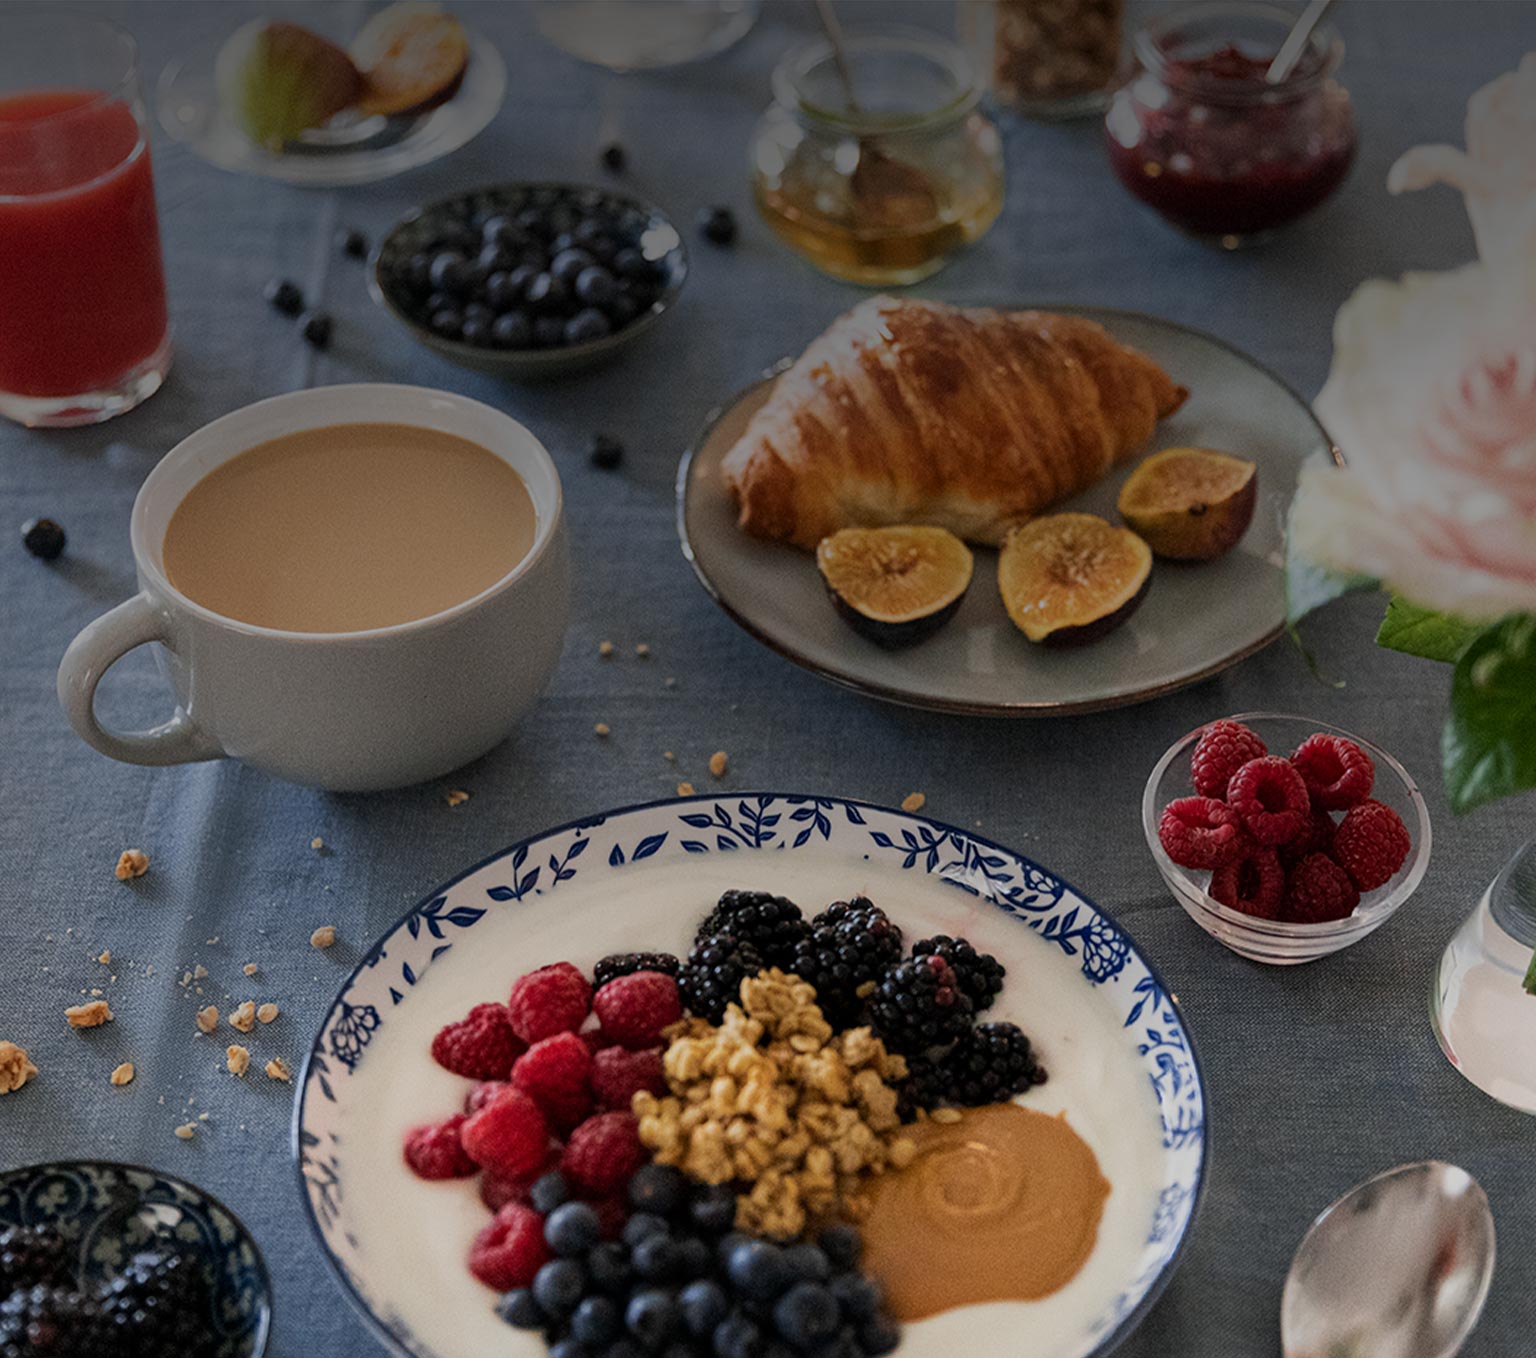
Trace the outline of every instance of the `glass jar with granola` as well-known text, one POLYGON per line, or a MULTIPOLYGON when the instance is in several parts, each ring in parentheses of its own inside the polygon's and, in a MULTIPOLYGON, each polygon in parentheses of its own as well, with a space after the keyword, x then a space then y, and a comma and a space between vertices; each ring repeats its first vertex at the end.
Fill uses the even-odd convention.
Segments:
POLYGON ((959 20, 962 38, 978 70, 986 74, 992 95, 1000 105, 1036 118, 1066 118, 1102 111, 1116 82, 1120 64, 1124 0, 960 0, 959 20))

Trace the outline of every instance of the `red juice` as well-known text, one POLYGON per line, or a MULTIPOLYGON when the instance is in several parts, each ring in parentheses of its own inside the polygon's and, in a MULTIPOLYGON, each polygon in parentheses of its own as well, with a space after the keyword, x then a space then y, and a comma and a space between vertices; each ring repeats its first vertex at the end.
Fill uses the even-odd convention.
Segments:
POLYGON ((167 338, 168 320, 148 142, 132 107, 126 101, 87 89, 36 90, 0 97, 0 392, 31 398, 67 397, 109 389, 156 353, 167 338))

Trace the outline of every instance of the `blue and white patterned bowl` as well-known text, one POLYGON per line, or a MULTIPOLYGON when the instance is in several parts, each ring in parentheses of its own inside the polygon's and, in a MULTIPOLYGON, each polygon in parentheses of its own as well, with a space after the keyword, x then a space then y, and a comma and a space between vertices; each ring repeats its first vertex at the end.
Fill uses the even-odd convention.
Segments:
POLYGON ((400 1164, 400 1139, 409 1126, 455 1113, 468 1084, 433 1065, 427 1050, 432 1032, 480 1001, 503 998, 517 974, 564 957, 586 967, 604 953, 639 948, 684 949, 698 919, 726 886, 783 891, 810 909, 864 890, 914 937, 941 932, 966 935, 1008 965, 1009 981, 992 1017, 1019 1021, 1035 1041, 1052 1078, 1022 1101, 1048 1112, 1062 1110, 1094 1147, 1113 1186, 1094 1256, 1063 1292, 1039 1302, 966 1307, 906 1327, 901 1354, 929 1358, 959 1349, 972 1358, 1012 1356, 1025 1325, 1036 1338, 1030 1358, 1085 1358, 1106 1353, 1141 1320, 1170 1277, 1200 1203, 1207 1153, 1204 1088, 1197 1058, 1176 1002, 1116 921, 1047 869, 978 835, 919 816, 842 799, 768 793, 657 802, 575 822, 504 850, 431 894, 370 949, 331 1007, 306 1063, 295 1112, 294 1149, 305 1207, 340 1286, 387 1345, 410 1358, 475 1358, 487 1350, 536 1358, 543 1342, 506 1329, 491 1313, 492 1297, 464 1271, 463 1252, 485 1214, 470 1184, 423 1184, 400 1164))
POLYGON ((271 1284, 263 1258, 244 1224, 219 1201, 190 1183, 148 1168, 103 1161, 65 1161, 28 1166, 0 1173, 0 1229, 14 1225, 45 1226, 58 1230, 75 1244, 82 1278, 108 1277, 138 1252, 154 1248, 157 1240, 167 1241, 206 1264, 214 1284, 208 1331, 217 1340, 216 1358, 259 1358, 265 1352, 271 1317, 271 1284))

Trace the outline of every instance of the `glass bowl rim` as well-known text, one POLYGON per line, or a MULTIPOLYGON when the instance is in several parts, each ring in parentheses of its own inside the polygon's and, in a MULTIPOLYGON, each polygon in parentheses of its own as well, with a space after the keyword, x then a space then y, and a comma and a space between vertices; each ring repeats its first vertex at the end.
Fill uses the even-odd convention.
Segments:
POLYGON ((1262 0, 1194 0, 1159 12, 1137 30, 1132 44, 1138 61, 1165 83, 1217 103, 1240 105, 1291 101, 1315 90, 1336 73, 1344 57, 1344 43, 1330 20, 1320 21, 1308 39, 1308 48, 1321 54, 1321 64, 1304 72, 1300 64, 1282 81, 1271 86, 1262 80, 1248 82, 1195 76, 1182 79, 1173 74, 1166 43, 1177 35, 1180 28, 1196 18, 1229 16, 1274 22, 1282 41, 1296 20, 1296 14, 1262 0))
POLYGON ((1394 756, 1370 740, 1321 719, 1291 712, 1254 711, 1212 718, 1176 739, 1155 765, 1145 785, 1142 801, 1142 828, 1156 865, 1167 880, 1179 882, 1180 904, 1194 906, 1218 920, 1254 936, 1288 940, 1324 942, 1370 932, 1414 893, 1428 869, 1432 836, 1427 804, 1415 780, 1394 756), (1390 769, 1408 795, 1416 816, 1417 833, 1410 827, 1414 845, 1405 876, 1383 898, 1357 909, 1344 919, 1317 923, 1299 923, 1262 919, 1221 904, 1195 883, 1187 870, 1170 860, 1156 832, 1162 809, 1157 805, 1160 785, 1171 764, 1216 720, 1229 720, 1249 724, 1279 721, 1295 722, 1353 741, 1369 754, 1376 766, 1378 779, 1383 768, 1390 769))

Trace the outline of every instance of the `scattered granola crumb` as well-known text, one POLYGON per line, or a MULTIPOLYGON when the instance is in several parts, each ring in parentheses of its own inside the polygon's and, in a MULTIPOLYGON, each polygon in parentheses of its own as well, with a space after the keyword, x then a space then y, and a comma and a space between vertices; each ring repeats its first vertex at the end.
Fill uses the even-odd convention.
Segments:
POLYGON ((149 865, 149 858, 141 849, 125 849, 121 854, 115 868, 115 875, 118 881, 125 881, 143 876, 147 872, 149 865))
POLYGON ((638 643, 635 648, 635 653, 637 657, 642 659, 649 658, 651 653, 649 645, 645 643, 638 643))
POLYGON ((600 656, 605 659, 611 658, 614 654, 616 649, 614 643, 609 640, 604 640, 599 643, 598 650, 600 656))
POLYGON ((326 949, 332 946, 336 940, 336 930, 334 926, 326 925, 318 928, 310 935, 310 945, 317 949, 326 949))
POLYGON ((219 944, 220 940, 220 936, 214 936, 206 939, 206 946, 215 946, 219 944))
POLYGON ((231 1026, 243 1033, 249 1033, 254 1028, 256 1021, 256 1007, 254 1001, 248 1000, 241 1003, 229 1017, 228 1021, 231 1026))
POLYGON ((96 958, 97 962, 103 965, 110 965, 112 959, 110 950, 103 950, 100 955, 96 958))
POLYGON ((114 1016, 107 1002, 101 999, 96 999, 83 1004, 66 1008, 64 1012, 70 1026, 76 1028, 93 1028, 113 1020, 114 1016))
POLYGON ((449 808, 457 807, 470 800, 470 793, 461 789, 451 789, 446 792, 445 800, 449 808))
POLYGON ((724 775, 728 767, 728 754, 723 750, 718 750, 710 757, 708 766, 710 773, 718 779, 724 775))
POLYGON ((695 795, 695 789, 693 783, 686 781, 678 782, 676 793, 678 796, 683 797, 695 795))
POLYGON ((270 1024, 279 1017, 279 1008, 276 1003, 268 1002, 259 1006, 256 1011, 256 1016, 262 1024, 270 1024))
POLYGON ((669 689, 676 687, 677 683, 676 677, 668 676, 664 680, 664 686, 669 689))
POLYGON ((0 1094, 6 1094, 20 1089, 38 1074, 38 1068, 30 1061, 26 1049, 8 1040, 0 1041, 0 1094))
POLYGON ((594 734, 600 738, 605 738, 611 734, 611 729, 607 723, 599 721, 594 726, 594 734))
POLYGON ((229 1072, 238 1077, 243 1077, 249 1067, 251 1057, 248 1049, 242 1045, 232 1044, 227 1047, 226 1054, 226 1066, 229 1072))
POLYGON ((318 851, 324 848, 324 842, 323 838, 319 836, 314 836, 310 842, 310 846, 312 850, 318 851))
POLYGON ((199 1010, 195 1017, 196 1026, 203 1034, 211 1034, 217 1027, 219 1019, 219 1009, 212 1004, 199 1010))
POLYGON ((917 791, 907 795, 901 802, 901 809, 910 813, 914 813, 922 809, 926 802, 926 795, 917 791))
POLYGON ((288 1066, 281 1057, 274 1057, 264 1066, 264 1071, 271 1079, 286 1082, 291 1082, 291 1072, 288 1066))
POLYGON ((209 974, 206 968, 200 964, 195 964, 192 974, 193 981, 206 979, 209 974))
POLYGON ((242 968, 243 974, 249 977, 256 975, 259 969, 257 963, 251 962, 245 964, 242 968))
POLYGON ((665 750, 663 753, 663 757, 665 761, 672 763, 676 763, 676 755, 674 751, 670 750, 665 750))
POLYGON ((932 1121, 939 1124, 954 1124, 962 1121, 962 1113, 958 1109, 943 1107, 931 1110, 929 1116, 932 1121))
POLYGON ((185 1141, 192 1139, 196 1133, 197 1127, 196 1122, 188 1122, 178 1126, 173 1130, 176 1137, 185 1141))
POLYGON ((132 1082, 135 1076, 135 1068, 132 1062, 124 1062, 116 1067, 110 1074, 110 1083, 114 1086, 123 1086, 132 1082))

